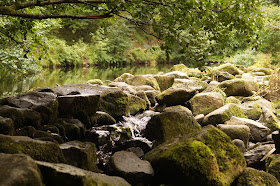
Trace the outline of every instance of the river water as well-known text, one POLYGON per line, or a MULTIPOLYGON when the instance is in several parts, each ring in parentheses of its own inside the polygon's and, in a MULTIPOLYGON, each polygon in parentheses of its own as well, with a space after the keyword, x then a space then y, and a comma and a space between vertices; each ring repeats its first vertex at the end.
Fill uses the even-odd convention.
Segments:
POLYGON ((172 66, 171 64, 167 64, 163 65, 156 65, 152 66, 142 65, 133 66, 117 67, 109 67, 105 68, 97 67, 84 68, 64 69, 45 69, 41 72, 25 77, 19 77, 9 76, 4 78, 2 77, 0 81, 0 98, 25 92, 32 89, 39 87, 48 87, 52 88, 57 85, 71 84, 80 83, 84 83, 91 79, 101 79, 102 81, 109 80, 113 80, 119 76, 124 73, 130 73, 134 75, 145 74, 156 74, 159 72, 169 72, 172 66))

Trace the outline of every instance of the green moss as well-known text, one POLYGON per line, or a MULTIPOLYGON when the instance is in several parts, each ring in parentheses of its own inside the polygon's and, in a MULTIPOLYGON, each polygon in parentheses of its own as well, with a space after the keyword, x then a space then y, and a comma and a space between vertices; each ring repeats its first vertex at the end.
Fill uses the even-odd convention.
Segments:
POLYGON ((34 127, 30 126, 27 126, 20 128, 16 130, 16 135, 19 136, 27 136, 31 138, 33 138, 36 131, 36 129, 34 127))
POLYGON ((19 137, 15 139, 17 140, 13 140, 13 138, 1 135, 0 138, 0 151, 1 153, 5 153, 16 154, 14 153, 25 154, 31 156, 33 159, 42 161, 51 162, 65 162, 62 152, 58 145, 56 143, 48 142, 43 142, 35 140, 25 137, 19 137))
POLYGON ((241 102, 236 98, 232 96, 228 97, 227 96, 225 103, 230 103, 241 104, 241 102))
POLYGON ((92 84, 96 84, 103 85, 104 84, 102 80, 98 79, 91 79, 86 82, 92 84))

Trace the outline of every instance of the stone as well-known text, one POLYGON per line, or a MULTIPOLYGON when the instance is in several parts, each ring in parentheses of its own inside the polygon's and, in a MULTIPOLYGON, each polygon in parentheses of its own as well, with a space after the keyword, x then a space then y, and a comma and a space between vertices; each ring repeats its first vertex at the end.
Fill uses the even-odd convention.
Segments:
POLYGON ((119 77, 114 80, 114 82, 124 82, 125 80, 125 79, 133 77, 135 75, 133 75, 129 73, 125 73, 123 74, 119 77))
POLYGON ((269 156, 268 157, 265 162, 266 167, 266 171, 277 178, 278 182, 280 182, 280 154, 272 154, 269 156))
POLYGON ((187 101, 196 93, 194 92, 196 91, 183 88, 177 88, 171 87, 164 91, 160 94, 156 96, 156 98, 157 102, 161 105, 171 106, 180 105, 184 105, 186 101, 187 101))
POLYGON ((274 107, 273 103, 259 96, 253 96, 255 97, 250 97, 244 98, 241 100, 245 103, 242 104, 248 104, 252 105, 253 104, 257 104, 261 107, 265 107, 264 106, 268 108, 274 113, 276 113, 275 107, 274 107))
POLYGON ((201 92, 207 88, 208 84, 207 82, 201 81, 202 80, 195 78, 191 78, 193 79, 176 79, 175 78, 174 83, 172 87, 178 88, 182 88, 193 91, 197 92, 201 92))
MULTIPOLYGON (((116 119, 118 119, 125 115, 125 116, 129 114, 129 104, 128 95, 121 90, 121 88, 96 85, 88 84, 76 84, 72 85, 65 85, 54 88, 54 90, 59 96, 63 96, 70 95, 73 93, 83 95, 93 95, 100 96, 100 106, 98 110, 103 111, 109 114, 116 119)), ((95 107, 98 105, 92 105, 95 107)))
POLYGON ((103 85, 104 84, 102 80, 98 79, 91 79, 87 81, 87 83, 94 84, 103 85))
POLYGON ((268 68, 254 68, 249 70, 252 72, 262 72, 266 75, 271 75, 274 71, 272 69, 268 68))
POLYGON ((34 138, 34 133, 35 135, 36 129, 34 127, 30 126, 26 126, 21 128, 20 128, 15 131, 15 134, 18 136, 27 136, 31 138, 34 138))
POLYGON ((189 78, 187 74, 185 72, 177 71, 174 71, 166 73, 164 75, 176 78, 184 79, 188 79, 189 78))
POLYGON ((236 146, 232 143, 230 138, 224 133, 218 129, 210 125, 202 128, 198 133, 180 138, 174 138, 158 146, 143 156, 147 160, 152 164, 152 166, 155 172, 155 179, 158 184, 189 185, 230 185, 238 175, 239 176, 246 167, 246 162, 243 156, 236 146))
POLYGON ((119 151, 114 153, 107 165, 107 169, 109 174, 111 175, 118 176, 122 177, 130 183, 130 184, 135 185, 141 184, 146 185, 150 183, 151 183, 152 178, 154 175, 154 171, 151 165, 148 161, 144 160, 142 160, 136 156, 137 155, 132 152, 124 151, 119 151))
POLYGON ((28 137, 24 136, 13 136, 1 135, 0 133, 0 153, 7 153, 14 154, 18 153, 21 154, 25 154, 31 156, 33 159, 38 160, 50 162, 65 162, 62 152, 57 143, 42 141, 38 140, 34 140, 28 137))
POLYGON ((222 82, 228 80, 236 78, 231 74, 227 72, 223 71, 216 70, 212 75, 213 79, 219 81, 217 82, 222 82))
POLYGON ((244 125, 234 125, 221 124, 217 125, 217 129, 218 128, 229 136, 232 140, 237 139, 239 139, 243 141, 246 147, 248 146, 250 134, 250 128, 248 126, 244 125))
POLYGON ((0 103, 2 105, 8 105, 12 107, 22 108, 31 110, 36 111, 41 114, 42 122, 43 124, 47 124, 52 122, 57 118, 58 114, 58 102, 56 98, 57 97, 54 93, 50 92, 42 92, 32 91, 24 94, 22 94, 12 97, 8 97, 1 100, 0 103))
POLYGON ((193 96, 190 100, 191 109, 194 115, 202 114, 206 115, 215 110, 223 106, 224 104, 225 99, 224 98, 220 93, 212 92, 207 92, 205 93, 199 93, 193 96))
POLYGON ((113 87, 117 87, 121 89, 122 91, 127 92, 131 94, 136 94, 137 92, 135 89, 135 87, 124 82, 112 82, 107 86, 113 87))
POLYGON ((159 91, 153 90, 151 91, 145 91, 145 93, 151 105, 151 107, 155 106, 156 102, 157 104, 156 98, 158 94, 159 96, 160 92, 159 91))
POLYGON ((251 150, 247 150, 244 154, 245 160, 246 158, 247 166, 249 167, 253 167, 253 168, 265 170, 265 161, 260 161, 261 159, 273 149, 275 148, 275 145, 273 144, 268 144, 260 145, 262 144, 257 144, 253 147, 251 147, 251 150))
POLYGON ((249 167, 244 170, 244 171, 238 178, 236 182, 236 185, 239 186, 251 186, 255 185, 262 186, 278 186, 280 185, 276 178, 270 174, 266 172, 262 171, 252 168, 249 167))
POLYGON ((184 72, 188 67, 185 65, 181 63, 180 64, 172 65, 174 66, 170 69, 173 71, 179 71, 184 72))
POLYGON ((267 108, 268 107, 263 106, 262 109, 262 113, 258 121, 259 122, 268 127, 272 132, 280 129, 279 121, 274 113, 267 108))
POLYGON ((225 63, 227 64, 223 64, 219 66, 214 68, 213 71, 217 71, 217 70, 219 71, 228 72, 228 73, 233 75, 237 75, 239 74, 239 70, 238 69, 235 65, 230 63, 225 63))
POLYGON ((58 186, 65 185, 70 186, 85 185, 83 186, 92 185, 106 185, 125 186, 129 186, 130 184, 122 178, 113 176, 110 176, 81 169, 70 165, 57 163, 53 163, 38 161, 36 161, 37 164, 42 174, 44 184, 47 186, 58 186))
POLYGON ((134 115, 139 112, 143 112, 146 108, 146 101, 139 97, 134 95, 128 94, 129 100, 129 113, 132 115, 134 115))
POLYGON ((37 166, 37 165, 33 159, 29 156, 21 154, 6 154, 0 153, 0 185, 3 186, 43 186, 40 171, 37 166))
POLYGON ((250 141, 258 142, 266 140, 266 139, 270 132, 270 129, 258 122, 250 119, 242 118, 233 116, 230 120, 226 122, 226 124, 231 125, 247 125, 250 129, 250 141))
POLYGON ((237 146, 241 153, 245 153, 246 152, 246 148, 244 142, 242 140, 238 139, 234 139, 233 141, 232 139, 232 143, 237 146))
POLYGON ((253 101, 251 101, 243 103, 239 106, 243 109, 244 113, 248 119, 257 120, 259 119, 262 113, 262 109, 261 106, 253 101))
POLYGON ((146 109, 150 109, 151 108, 151 104, 148 98, 146 93, 144 91, 140 91, 135 94, 135 95, 142 99, 146 102, 146 109))
MULTIPOLYGON (((240 100, 233 96, 230 96, 226 98, 225 103, 230 103, 241 104, 240 100)), ((245 115, 246 115, 246 114, 245 113, 245 115)))
POLYGON ((70 141, 83 139, 85 137, 85 133, 86 129, 83 123, 76 119, 61 118, 57 120, 56 125, 57 126, 58 124, 62 125, 64 129, 65 135, 66 136, 69 141, 70 139, 70 141))
POLYGON ((106 112, 98 111, 97 110, 96 114, 91 117, 91 121, 93 124, 93 126, 111 125, 115 124, 116 122, 116 120, 111 116, 107 113, 106 112))
POLYGON ((259 87, 256 81, 252 80, 248 80, 236 78, 237 79, 227 80, 222 82, 217 86, 220 88, 225 92, 227 96, 250 96, 252 95, 259 90, 259 87))
POLYGON ((174 81, 175 78, 171 76, 161 75, 157 75, 153 77, 157 80, 157 81, 160 88, 160 90, 161 92, 169 88, 173 85, 174 81))
POLYGON ((0 134, 10 135, 14 135, 15 131, 14 122, 12 119, 3 117, 0 116, 0 134))
POLYGON ((206 115, 203 121, 203 125, 211 124, 213 125, 222 124, 231 119, 232 116, 241 117, 245 118, 246 117, 244 114, 243 110, 237 105, 232 103, 228 103, 221 107, 206 115))
POLYGON ((170 139, 178 136, 179 135, 186 135, 191 133, 200 129, 200 125, 196 122, 193 116, 191 111, 185 107, 181 106, 172 106, 174 107, 169 107, 165 108, 164 112, 161 113, 153 116, 151 118, 146 126, 145 133, 145 137, 151 141, 155 141, 154 142, 153 146, 156 146, 170 139))
POLYGON ((203 114, 199 114, 195 116, 194 119, 200 124, 203 122, 205 115, 203 114))
POLYGON ((97 165, 97 157, 96 152, 97 150, 95 144, 89 142, 71 141, 59 145, 62 151, 66 161, 66 163, 83 169, 95 172, 99 172, 97 165))
POLYGON ((151 86, 152 88, 156 90, 160 90, 160 89, 159 85, 157 81, 154 77, 146 75, 137 75, 130 78, 127 78, 125 81, 126 83, 134 86, 147 85, 151 86))

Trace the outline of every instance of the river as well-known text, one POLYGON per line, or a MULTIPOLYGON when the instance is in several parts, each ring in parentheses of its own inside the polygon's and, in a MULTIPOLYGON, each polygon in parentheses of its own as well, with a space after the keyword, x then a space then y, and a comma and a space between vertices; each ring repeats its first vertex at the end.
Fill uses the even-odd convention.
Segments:
POLYGON ((9 76, 1 79, 0 84, 0 98, 6 96, 19 94, 38 87, 54 87, 58 84, 59 85, 80 83, 84 83, 91 79, 101 79, 102 81, 109 80, 113 80, 119 76, 124 73, 130 73, 134 75, 145 74, 156 74, 159 72, 169 72, 172 66, 171 64, 166 64, 164 65, 156 65, 152 66, 144 65, 131 66, 119 67, 109 67, 105 68, 97 67, 83 68, 65 69, 45 69, 41 72, 31 75, 24 77, 17 77, 9 76))

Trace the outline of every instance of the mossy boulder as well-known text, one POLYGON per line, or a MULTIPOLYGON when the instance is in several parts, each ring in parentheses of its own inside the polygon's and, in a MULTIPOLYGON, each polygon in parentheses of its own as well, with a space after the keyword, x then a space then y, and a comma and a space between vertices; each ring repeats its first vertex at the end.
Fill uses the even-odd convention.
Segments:
POLYGON ((91 79, 87 81, 87 83, 94 84, 103 85, 104 84, 102 80, 98 79, 91 79))
POLYGON ((176 79, 175 78, 174 83, 172 87, 179 88, 184 88, 189 90, 201 92, 207 88, 208 84, 208 83, 197 78, 193 78, 191 79, 176 79))
POLYGON ((143 112, 146 108, 146 101, 139 97, 134 95, 128 94, 129 100, 129 113, 132 115, 134 115, 139 112, 143 112))
POLYGON ((184 88, 177 88, 171 87, 164 91, 160 94, 156 96, 156 101, 161 105, 171 106, 180 105, 184 105, 186 101, 187 101, 195 94, 195 90, 192 90, 184 88))
POLYGON ((250 141, 252 141, 257 142, 266 140, 268 134, 270 133, 270 129, 267 127, 263 125, 259 122, 249 119, 237 117, 233 116, 229 121, 226 121, 226 124, 229 125, 245 125, 249 127, 250 129, 250 141))
POLYGON ((135 90, 135 86, 130 85, 124 82, 112 82, 107 86, 113 87, 117 87, 121 90, 125 92, 132 93, 130 94, 135 94, 138 92, 135 90))
POLYGON ((166 73, 164 75, 176 78, 184 79, 188 79, 189 78, 187 74, 185 72, 177 71, 174 71, 166 73))
POLYGON ((246 117, 244 114, 243 110, 237 105, 232 103, 228 103, 221 107, 206 115, 203 121, 203 125, 211 124, 215 125, 220 124, 222 124, 231 119, 232 115, 233 116, 244 118, 246 117))
POLYGON ((160 88, 160 91, 163 91, 167 89, 173 85, 174 81, 175 78, 171 76, 161 75, 157 75, 153 77, 157 80, 157 81, 160 88))
POLYGON ((150 90, 152 91, 145 91, 145 93, 152 107, 155 106, 156 102, 157 104, 156 98, 158 94, 159 96, 160 92, 155 90, 150 90))
POLYGON ((106 112, 98 111, 97 111, 95 115, 91 117, 91 119, 93 126, 109 125, 112 125, 116 123, 116 120, 111 116, 107 113, 106 112))
MULTIPOLYGON (((225 103, 230 103, 241 104, 241 101, 235 97, 234 96, 230 96, 226 98, 225 103)), ((245 115, 246 115, 246 114, 245 113, 245 115)))
POLYGON ((171 107, 167 107, 162 113, 152 116, 147 125, 145 131, 145 135, 148 139, 152 141, 155 140, 154 145, 155 146, 160 144, 166 141, 179 135, 186 135, 191 133, 200 129, 200 126, 196 121, 193 116, 191 111, 185 107, 181 106, 175 106, 171 107))
POLYGON ((202 114, 206 115, 215 110, 223 106, 224 104, 224 96, 219 93, 213 92, 209 92, 205 93, 199 93, 192 97, 190 100, 191 109, 194 115, 202 114))
POLYGON ((232 125, 221 124, 217 125, 217 129, 218 128, 229 136, 232 140, 237 139, 239 139, 243 141, 246 147, 248 146, 250 134, 250 128, 248 126, 244 125, 232 125))
POLYGON ((26 126, 21 128, 20 128, 15 131, 15 135, 20 136, 27 136, 31 138, 34 138, 34 133, 35 135, 36 129, 34 127, 30 126, 26 126))
POLYGON ((280 185, 276 178, 272 175, 266 172, 262 171, 252 168, 249 167, 244 170, 244 171, 238 178, 236 181, 236 185, 239 186, 274 186, 278 186, 280 185))
POLYGON ((0 116, 0 134, 10 135, 14 135, 15 131, 14 122, 12 119, 3 117, 0 116))
POLYGON ((221 82, 228 80, 236 78, 231 74, 227 72, 223 71, 216 70, 212 75, 212 78, 217 81, 220 82, 221 82))
POLYGON ((249 102, 242 103, 242 105, 240 107, 243 109, 244 113, 248 119, 257 120, 259 119, 262 113, 262 109, 261 106, 253 101, 249 101, 249 102))
POLYGON ((63 185, 72 186, 83 185, 81 186, 98 185, 104 185, 125 186, 129 186, 130 184, 126 182, 123 178, 113 176, 109 176, 104 174, 96 173, 78 168, 70 165, 65 164, 51 163, 39 161, 36 161, 37 164, 42 174, 44 184, 47 186, 59 186, 63 185))
POLYGON ((95 172, 99 172, 99 170, 97 166, 97 156, 96 152, 97 150, 95 144, 89 142, 71 141, 61 144, 60 143, 60 147, 66 160, 66 163, 83 169, 95 172))
POLYGON ((238 69, 235 65, 230 63, 225 63, 227 64, 223 64, 219 66, 214 68, 213 71, 219 70, 218 71, 228 72, 230 74, 234 75, 238 75, 240 73, 238 69))
POLYGON ((152 88, 156 90, 160 90, 160 89, 159 85, 157 81, 153 76, 145 75, 137 75, 130 78, 127 78, 125 81, 126 83, 134 86, 147 85, 151 86, 152 88))
POLYGON ((62 118, 58 119, 55 125, 61 128, 60 130, 64 130, 61 132, 64 133, 67 139, 71 141, 76 140, 80 140, 84 138, 85 137, 85 133, 86 129, 83 123, 76 119, 75 119, 62 118))
POLYGON ((35 162, 31 157, 26 155, 20 154, 6 154, 0 153, 0 185, 5 186, 43 186, 41 175, 36 163, 35 162))
POLYGON ((42 92, 33 91, 22 94, 13 97, 9 97, 5 98, 0 101, 0 104, 4 105, 8 105, 14 107, 33 110, 33 111, 37 111, 41 116, 43 125, 44 124, 50 123, 52 122, 57 118, 58 114, 58 105, 57 98, 56 94, 55 94, 51 92, 42 92))
POLYGON ((64 162, 65 160, 63 156, 62 152, 57 143, 41 141, 39 140, 34 140, 28 137, 24 136, 13 136, 1 135, 0 133, 0 152, 2 153, 19 154, 25 154, 31 156, 33 159, 38 160, 50 162, 64 162))
POLYGON ((275 114, 270 110, 267 107, 263 106, 262 109, 262 113, 258 121, 262 123, 266 126, 272 131, 275 131, 280 129, 279 121, 275 114))
POLYGON ((14 125, 15 129, 22 127, 26 124, 24 114, 22 110, 24 109, 22 109, 13 107, 6 105, 2 105, 4 106, 0 106, 0 116, 7 118, 9 118, 13 120, 14 121, 14 125))
POLYGON ((190 185, 230 185, 238 175, 240 175, 246 166, 245 159, 236 146, 232 143, 230 138, 224 133, 218 129, 212 126, 207 126, 197 133, 190 137, 185 136, 180 138, 175 138, 160 145, 149 152, 143 158, 150 161, 154 169, 157 182, 161 184, 190 185))
POLYGON ((123 82, 128 78, 134 77, 135 76, 129 73, 125 73, 115 79, 114 82, 123 82))
POLYGON ((255 92, 259 90, 259 87, 257 82, 253 80, 248 79, 248 80, 237 78, 236 79, 228 80, 224 81, 217 86, 222 89, 226 94, 228 96, 250 96, 254 94, 255 92))
POLYGON ((172 65, 174 66, 170 69, 173 71, 180 71, 184 72, 188 67, 183 64, 175 64, 177 65, 172 65))
POLYGON ((249 70, 251 71, 249 72, 262 72, 266 75, 270 75, 274 72, 273 69, 267 68, 253 68, 249 70))
POLYGON ((266 167, 266 171, 277 178, 278 182, 280 182, 280 154, 274 154, 270 155, 266 160, 265 163, 266 167))

